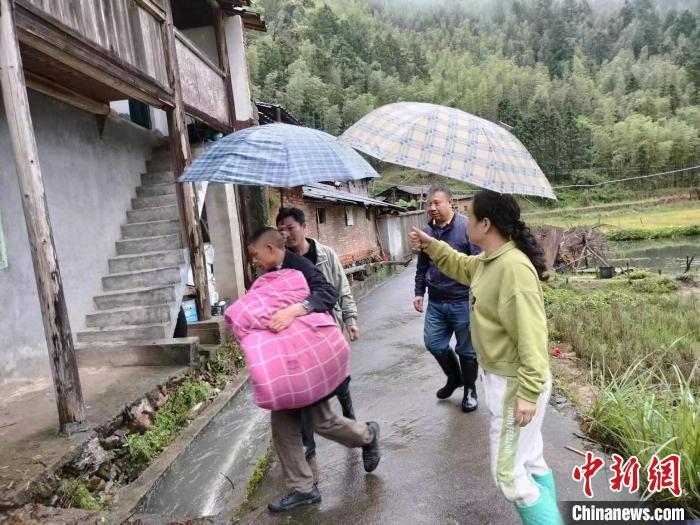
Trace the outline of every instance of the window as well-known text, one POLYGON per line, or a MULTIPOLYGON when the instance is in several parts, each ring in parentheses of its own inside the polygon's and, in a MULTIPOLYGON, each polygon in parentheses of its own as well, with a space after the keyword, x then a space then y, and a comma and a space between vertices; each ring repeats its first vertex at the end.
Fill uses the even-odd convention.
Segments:
POLYGON ((317 216, 317 220, 318 224, 324 224, 326 221, 326 209, 322 208, 317 208, 316 210, 317 216))
POLYGON ((345 218, 346 226, 353 226, 354 224, 354 219, 353 208, 351 207, 345 207, 345 218))
POLYGON ((2 216, 0 212, 0 271, 8 267, 8 262, 6 248, 4 233, 2 221, 2 216))

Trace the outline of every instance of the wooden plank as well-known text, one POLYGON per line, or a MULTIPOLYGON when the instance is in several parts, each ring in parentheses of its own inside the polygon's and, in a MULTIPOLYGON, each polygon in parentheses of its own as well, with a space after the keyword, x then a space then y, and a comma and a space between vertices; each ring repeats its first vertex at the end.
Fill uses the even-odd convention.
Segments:
POLYGON ((45 19, 41 14, 27 9, 28 4, 22 0, 17 0, 17 9, 16 20, 20 41, 96 80, 113 87, 124 93, 127 97, 136 99, 157 107, 172 106, 172 91, 166 86, 161 85, 134 67, 105 52, 97 45, 87 42, 69 28, 63 27, 49 19, 45 19))
MULTIPOLYGON (((166 21, 163 26, 163 37, 167 71, 169 81, 174 93, 174 109, 167 111, 168 119, 173 171, 176 180, 183 172, 186 166, 191 163, 191 155, 187 131, 185 123, 185 111, 180 82, 180 76, 176 52, 176 41, 170 3, 166 2, 165 6, 166 14, 166 21)), ((180 184, 176 184, 180 214, 186 240, 189 250, 195 288, 198 314, 200 320, 207 320, 211 318, 211 308, 209 300, 208 286, 201 228, 198 214, 197 195, 192 183, 180 184)))
POLYGON ((227 122, 223 122, 203 111, 198 108, 185 104, 185 110, 187 114, 199 120, 213 128, 226 134, 234 131, 235 129, 233 125, 227 122))
POLYGON ((202 51, 190 40, 182 33, 176 30, 175 33, 177 42, 182 44, 190 51, 210 69, 218 75, 222 78, 225 74, 224 70, 217 65, 202 51))
POLYGON ((0 82, 14 155, 31 252, 55 391, 60 426, 62 431, 69 431, 85 422, 85 411, 80 380, 60 272, 51 227, 24 77, 23 69, 15 27, 14 4, 11 0, 0 0, 0 82))
POLYGON ((226 99, 229 116, 229 122, 235 127, 236 119, 235 102, 234 98, 228 51, 225 30, 225 23, 226 17, 220 6, 214 10, 214 20, 215 34, 220 67, 224 73, 224 82, 226 93, 226 99))
POLYGON ((76 93, 59 84, 28 71, 25 71, 25 78, 27 87, 62 101, 80 109, 94 114, 103 115, 107 115, 111 112, 109 105, 84 96, 76 93))

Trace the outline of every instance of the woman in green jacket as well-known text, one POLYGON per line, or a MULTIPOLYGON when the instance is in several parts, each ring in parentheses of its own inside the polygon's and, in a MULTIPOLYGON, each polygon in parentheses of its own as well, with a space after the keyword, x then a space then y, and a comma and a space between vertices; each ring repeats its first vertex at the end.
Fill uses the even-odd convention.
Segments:
POLYGON ((471 256, 460 253, 416 228, 410 234, 413 245, 429 255, 442 273, 470 287, 471 335, 480 365, 486 405, 491 416, 490 431, 490 449, 492 473, 499 488, 508 500, 514 502, 524 524, 546 525, 563 523, 558 509, 553 475, 543 457, 542 423, 551 389, 551 380, 547 349, 548 337, 541 282, 547 279, 543 253, 527 226, 520 219, 520 209, 515 199, 509 195, 482 190, 474 197, 468 213, 468 235, 471 241, 483 250, 478 256, 471 256))

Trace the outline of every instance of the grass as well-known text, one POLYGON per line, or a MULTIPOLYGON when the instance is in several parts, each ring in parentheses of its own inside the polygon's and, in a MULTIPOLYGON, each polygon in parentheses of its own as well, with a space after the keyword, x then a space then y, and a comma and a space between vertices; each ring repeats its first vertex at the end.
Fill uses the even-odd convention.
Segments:
POLYGON ((128 448, 132 465, 142 468, 155 458, 175 437, 188 422, 190 411, 195 405, 206 400, 214 394, 214 389, 206 382, 192 378, 187 378, 170 396, 166 403, 156 413, 153 426, 143 434, 130 434, 127 438, 128 448))
POLYGON ((626 458, 637 456, 642 466, 640 481, 644 489, 646 481, 646 469, 655 454, 661 459, 671 454, 678 454, 681 459, 681 480, 682 494, 679 500, 666 491, 654 495, 655 499, 670 500, 684 504, 698 515, 700 511, 700 399, 697 388, 692 385, 690 379, 676 366, 671 366, 672 376, 668 377, 667 370, 646 367, 645 360, 641 359, 620 376, 603 380, 601 392, 593 409, 591 432, 602 440, 611 445, 626 458))
POLYGON ((246 488, 247 496, 249 500, 252 498, 255 492, 262 482, 270 464, 270 453, 269 451, 261 456, 251 476, 246 488))
MULTIPOLYGON (((690 509, 700 509, 700 322, 700 299, 694 294, 682 298, 677 291, 677 280, 647 272, 633 272, 609 281, 583 277, 557 278, 545 286, 545 302, 552 340, 570 343, 580 363, 587 363, 590 368, 589 376, 597 394, 591 410, 586 412, 590 419, 590 430, 601 441, 627 458, 636 455, 645 469, 654 453, 664 457, 674 452, 681 456, 683 497, 680 501, 690 509)), ((672 497, 667 491, 652 497, 664 499, 672 497)), ((645 480, 645 470, 641 470, 641 481, 645 480)))
POLYGON ((672 226, 652 228, 633 228, 614 230, 604 230, 605 235, 608 240, 617 241, 642 240, 685 237, 700 235, 700 224, 680 226, 672 226))
POLYGON ((550 335, 553 339, 570 343, 577 356, 590 363, 594 369, 609 378, 622 374, 643 357, 648 367, 659 367, 670 371, 675 363, 685 375, 691 371, 700 357, 700 301, 696 296, 680 297, 676 292, 677 284, 671 279, 646 272, 636 272, 627 277, 617 277, 610 281, 581 278, 559 279, 545 286, 545 301, 550 327, 550 335))
POLYGON ((94 496, 89 490, 84 480, 80 478, 74 478, 61 480, 57 491, 57 495, 59 499, 60 506, 67 508, 78 508, 91 511, 100 511, 107 510, 107 503, 99 497, 94 496))

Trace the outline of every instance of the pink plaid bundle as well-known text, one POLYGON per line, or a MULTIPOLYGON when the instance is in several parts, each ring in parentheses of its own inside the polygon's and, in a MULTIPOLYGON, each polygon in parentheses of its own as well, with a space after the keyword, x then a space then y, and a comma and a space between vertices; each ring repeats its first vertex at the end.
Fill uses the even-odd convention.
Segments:
POLYGON ((270 318, 277 310, 303 301, 309 294, 308 284, 300 271, 286 269, 265 274, 256 280, 250 291, 226 310, 225 315, 226 321, 238 340, 244 353, 257 405, 262 408, 273 410, 297 408, 307 406, 329 395, 349 374, 349 345, 330 313, 312 313, 295 319, 291 326, 279 333, 274 333, 267 329, 270 318))

